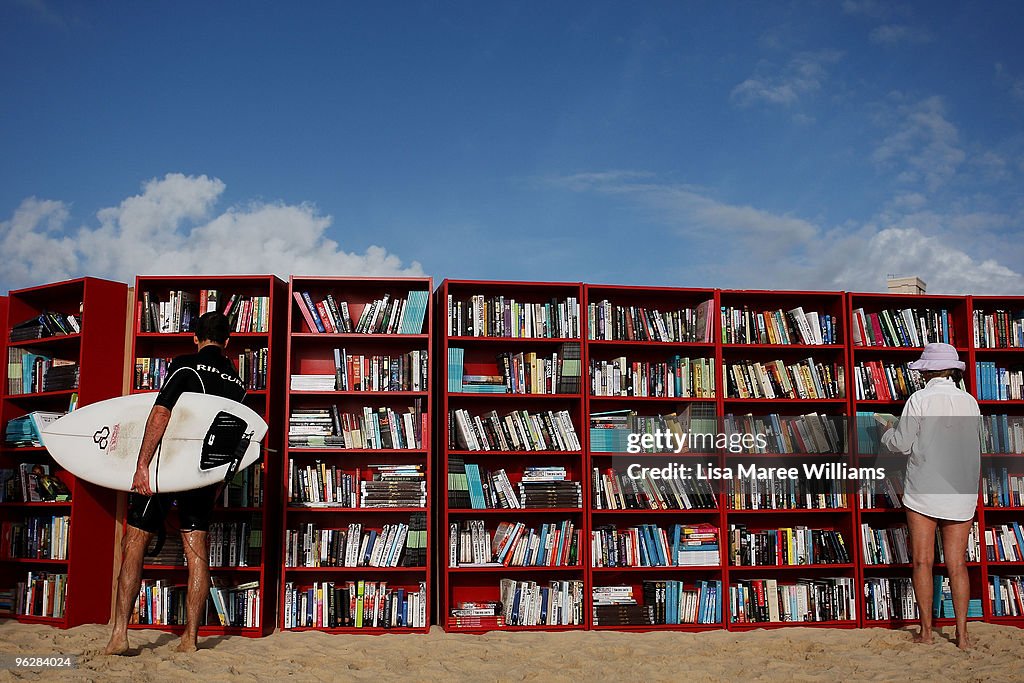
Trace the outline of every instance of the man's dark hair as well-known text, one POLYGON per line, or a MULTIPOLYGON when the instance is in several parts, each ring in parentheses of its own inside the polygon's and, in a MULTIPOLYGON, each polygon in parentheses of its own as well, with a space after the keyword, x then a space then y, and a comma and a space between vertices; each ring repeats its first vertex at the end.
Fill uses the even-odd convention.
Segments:
POLYGON ((209 341, 223 345, 227 340, 230 335, 230 329, 229 322, 226 316, 218 312, 208 312, 200 316, 197 321, 194 333, 197 338, 200 342, 209 341))

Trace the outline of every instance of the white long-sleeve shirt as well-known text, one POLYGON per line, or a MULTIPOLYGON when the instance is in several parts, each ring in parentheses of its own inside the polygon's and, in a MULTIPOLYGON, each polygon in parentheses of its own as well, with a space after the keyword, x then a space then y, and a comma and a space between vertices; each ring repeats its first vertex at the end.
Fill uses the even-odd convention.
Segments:
POLYGON ((934 378, 909 398, 896 428, 889 428, 880 439, 889 450, 908 455, 903 504, 910 509, 934 518, 966 522, 974 517, 978 498, 978 485, 980 474, 980 412, 975 398, 960 389, 949 378, 934 378))

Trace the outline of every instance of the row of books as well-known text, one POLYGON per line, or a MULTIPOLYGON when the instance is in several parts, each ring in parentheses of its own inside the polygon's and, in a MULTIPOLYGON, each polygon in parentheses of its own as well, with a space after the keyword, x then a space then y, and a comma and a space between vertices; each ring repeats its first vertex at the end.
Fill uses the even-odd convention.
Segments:
POLYGON ((774 413, 756 416, 752 414, 741 415, 727 414, 724 419, 724 434, 739 436, 763 436, 763 439, 732 439, 728 450, 733 453, 772 453, 781 454, 804 453, 844 453, 846 449, 846 417, 829 415, 812 412, 803 415, 787 416, 774 413))
POLYGON ((1017 617, 1024 616, 1024 576, 1020 575, 1000 576, 990 574, 988 587, 990 603, 993 617, 1017 617))
POLYGON ((624 528, 609 525, 596 528, 591 533, 591 549, 592 567, 621 567, 720 566, 719 529, 712 524, 702 523, 697 524, 675 524, 665 529, 656 524, 645 524, 624 528))
POLYGON ((593 598, 593 617, 595 626, 629 626, 671 624, 720 624, 722 619, 722 583, 717 580, 708 581, 702 580, 694 581, 692 589, 686 589, 683 580, 645 580, 642 584, 643 605, 635 600, 632 585, 620 586, 594 586, 592 590, 593 598))
POLYGON ((830 314, 813 311, 806 312, 800 306, 787 311, 780 309, 764 311, 753 311, 748 306, 738 307, 730 307, 722 306, 721 310, 722 342, 726 344, 821 345, 838 343, 839 336, 838 321, 830 314))
POLYGON ((1024 562, 1024 532, 1019 522, 1013 521, 1007 524, 993 526, 985 531, 986 558, 991 562, 1024 562))
POLYGON ((596 466, 592 470, 592 504, 595 510, 666 510, 717 509, 717 498, 711 483, 706 480, 691 478, 677 478, 659 479, 631 476, 629 472, 608 468, 602 470, 596 466))
POLYGON ((1018 401, 1024 399, 1024 366, 1020 366, 1008 368, 998 367, 995 361, 980 361, 975 362, 976 384, 976 396, 977 400, 1018 401))
MULTIPOLYGON (((187 621, 187 585, 166 579, 142 579, 138 598, 135 603, 128 623, 143 625, 184 625, 187 621)), ((200 618, 199 626, 228 625, 243 625, 246 621, 257 627, 259 623, 259 599, 258 582, 250 582, 234 586, 225 586, 218 578, 217 585, 212 585, 200 618)))
POLYGON ((745 524, 729 524, 729 566, 783 566, 837 564, 849 564, 851 560, 841 531, 829 529, 813 529, 801 526, 772 529, 749 530, 745 524))
POLYGON ((663 310, 634 305, 626 306, 613 304, 607 300, 589 303, 587 310, 588 339, 595 340, 689 343, 712 343, 713 309, 714 301, 710 299, 692 307, 663 310))
MULTIPOLYGON (((938 618, 955 618, 950 580, 948 576, 935 575, 934 579, 933 596, 933 617, 938 618)), ((973 598, 968 600, 967 618, 981 618, 983 614, 981 599, 973 598)))
POLYGON ((379 529, 365 529, 361 523, 350 523, 347 528, 319 529, 312 523, 308 523, 297 529, 286 529, 285 567, 420 567, 425 565, 412 563, 425 560, 425 513, 414 513, 408 522, 385 524, 379 529))
POLYGON ((357 320, 353 322, 348 301, 336 299, 331 292, 315 300, 309 292, 292 292, 309 332, 333 334, 421 334, 430 294, 426 291, 410 291, 405 298, 386 293, 380 298, 364 304, 357 320))
POLYGON ((459 409, 450 412, 450 447, 473 451, 541 451, 546 450, 569 451, 581 451, 581 445, 573 424, 571 416, 567 410, 547 411, 530 413, 526 410, 512 411, 501 417, 495 410, 483 416, 471 415, 467 409, 459 409))
POLYGON ((509 626, 538 626, 542 625, 555 626, 581 625, 585 623, 585 614, 583 610, 584 584, 582 580, 552 580, 546 587, 535 581, 519 581, 512 579, 504 578, 499 581, 499 594, 505 623, 509 626))
POLYGON ((1024 475, 1019 474, 1011 475, 1005 466, 997 470, 994 466, 989 466, 983 472, 982 488, 983 504, 986 506, 1007 508, 1024 506, 1024 475))
POLYGON ((924 387, 924 383, 919 373, 910 369, 907 363, 887 363, 880 361, 869 361, 855 364, 852 371, 855 382, 855 396, 857 400, 906 400, 914 392, 924 387))
POLYGON ((427 350, 414 350, 405 354, 368 356, 359 354, 349 354, 346 348, 335 349, 334 354, 334 374, 291 374, 291 391, 355 391, 375 392, 398 391, 426 391, 429 384, 430 369, 427 350))
POLYGON ((262 464, 257 464, 237 472, 230 482, 225 485, 221 493, 220 503, 223 508, 257 508, 262 507, 264 498, 264 490, 263 485, 265 474, 262 464))
POLYGON ((707 398, 713 399, 716 394, 714 360, 709 358, 689 358, 676 355, 664 362, 630 361, 624 356, 608 360, 591 359, 589 371, 591 396, 601 396, 707 398))
POLYGON ((867 313, 862 307, 853 310, 851 322, 854 345, 859 346, 922 347, 927 343, 938 342, 957 345, 952 314, 946 309, 915 308, 889 309, 867 313))
POLYGON ((455 300, 449 293, 447 300, 447 335, 455 336, 521 338, 580 338, 579 303, 577 297, 553 298, 547 302, 522 302, 510 297, 498 296, 473 295, 466 299, 455 300))
POLYGON ((861 523, 862 553, 864 565, 881 565, 910 564, 911 556, 908 530, 906 524, 901 524, 886 528, 874 528, 866 523, 861 523))
POLYGON ((44 354, 34 352, 22 347, 8 347, 8 394, 13 395, 68 390, 77 388, 79 380, 79 367, 76 361, 57 358, 44 354))
POLYGON ((70 515, 55 515, 47 517, 29 517, 21 521, 5 521, 0 524, 0 558, 11 559, 39 559, 66 560, 70 523, 70 515))
POLYGON ((621 410, 591 413, 589 417, 590 425, 590 448, 591 452, 613 453, 708 452, 715 452, 717 448, 715 440, 719 430, 714 401, 688 403, 674 412, 656 415, 640 415, 634 410, 621 410), (674 443, 668 443, 664 437, 670 433, 674 443))
MULTIPOLYGON (((267 389, 268 348, 264 348, 247 349, 236 355, 232 355, 239 376, 248 391, 267 389)), ((133 386, 135 390, 160 390, 168 376, 168 371, 173 359, 168 357, 137 357, 135 361, 133 386)))
POLYGON ((418 587, 391 586, 385 581, 351 580, 316 582, 306 587, 297 586, 294 582, 286 582, 284 592, 284 629, 303 628, 421 628, 428 624, 426 589, 425 582, 419 582, 418 587))
POLYGON ((1004 414, 982 415, 982 452, 1000 454, 1024 454, 1024 416, 1011 416, 1004 414))
POLYGON ((977 309, 973 312, 974 320, 974 348, 1024 348, 1024 311, 1015 312, 1000 310, 989 313, 977 309))
POLYGON ((50 474, 50 466, 46 464, 23 462, 18 464, 17 469, 0 468, 0 503, 9 502, 63 502, 71 500, 70 492, 66 484, 58 477, 50 474))
POLYGON ((222 292, 212 289, 202 289, 197 294, 184 290, 170 290, 167 300, 161 300, 157 294, 146 291, 137 305, 137 323, 141 333, 180 333, 194 331, 198 319, 205 313, 220 310, 228 319, 230 330, 239 333, 260 333, 269 331, 270 313, 270 297, 235 294, 225 298, 222 292))
POLYGON ((301 507, 317 507, 349 509, 363 507, 420 507, 425 504, 425 480, 422 465, 417 464, 395 465, 369 465, 364 468, 357 467, 347 472, 334 464, 328 465, 319 461, 311 465, 301 466, 292 459, 289 464, 288 501, 290 506, 301 507), (391 497, 382 494, 394 493, 391 497))
POLYGON ((782 584, 776 579, 739 579, 729 588, 731 623, 825 622, 853 620, 857 619, 855 598, 856 594, 855 579, 844 577, 828 578, 798 578, 794 584, 782 584))
POLYGON ((845 386, 844 369, 842 363, 816 363, 811 357, 788 365, 779 359, 763 363, 746 361, 727 364, 724 370, 725 383, 727 388, 726 396, 730 398, 757 398, 822 399, 841 398, 845 396, 845 386))
POLYGON ((573 342, 562 343, 558 350, 548 354, 533 352, 505 352, 497 354, 495 363, 489 374, 466 374, 465 369, 465 349, 450 346, 448 354, 448 388, 450 392, 477 393, 501 393, 534 395, 539 394, 578 394, 580 390, 580 344, 573 342))
POLYGON ((904 620, 918 620, 919 612, 915 597, 912 580, 908 577, 865 577, 863 588, 865 603, 865 616, 867 620, 875 621, 904 620))
POLYGON ((26 581, 18 581, 13 591, 0 591, 0 613, 52 618, 63 618, 65 610, 67 587, 67 574, 42 571, 28 571, 26 581))
POLYGON ((288 439, 290 447, 350 449, 400 449, 413 450, 422 449, 426 417, 422 410, 422 399, 417 398, 403 413, 388 407, 363 407, 360 413, 341 413, 336 404, 326 408, 293 408, 290 415, 288 439))
POLYGON ((69 314, 51 311, 43 311, 37 316, 28 319, 11 327, 9 337, 10 342, 20 342, 57 336, 63 336, 81 333, 82 318, 80 314, 69 314))
POLYGON ((850 506, 845 481, 830 478, 762 479, 747 477, 739 477, 727 482, 725 491, 727 508, 734 510, 790 510, 843 509, 850 506))
POLYGON ((866 479, 861 481, 858 490, 858 503, 861 509, 902 509, 903 482, 901 477, 889 474, 884 479, 878 480, 866 479))
POLYGON ((484 520, 470 519, 449 523, 449 567, 528 566, 579 566, 581 530, 576 529, 576 523, 571 520, 541 524, 537 527, 529 527, 523 522, 500 522, 492 533, 484 520))

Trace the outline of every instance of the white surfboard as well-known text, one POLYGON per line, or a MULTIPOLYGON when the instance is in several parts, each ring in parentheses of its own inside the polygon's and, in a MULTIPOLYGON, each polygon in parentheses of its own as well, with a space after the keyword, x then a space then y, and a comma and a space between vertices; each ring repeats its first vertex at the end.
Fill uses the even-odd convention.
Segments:
MULTIPOLYGON (((260 456, 260 443, 269 429, 263 419, 249 407, 226 398, 196 393, 183 393, 173 409, 165 434, 150 466, 151 486, 155 492, 170 492, 191 490, 222 482, 235 453, 244 451, 238 470, 254 463, 260 456)), ((55 461, 77 477, 104 487, 124 491, 130 491, 147 419, 156 399, 156 392, 115 398, 80 407, 48 425, 41 433, 43 443, 55 461)))

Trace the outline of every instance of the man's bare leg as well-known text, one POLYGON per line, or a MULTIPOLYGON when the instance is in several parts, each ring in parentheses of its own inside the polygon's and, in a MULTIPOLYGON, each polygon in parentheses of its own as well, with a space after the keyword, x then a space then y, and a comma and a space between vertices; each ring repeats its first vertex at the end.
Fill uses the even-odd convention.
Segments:
POLYGON ((152 537, 151 533, 129 525, 122 540, 122 562, 118 577, 112 633, 104 653, 112 655, 120 655, 128 650, 128 621, 135 603, 138 599, 145 551, 152 537))
POLYGON ((187 623, 177 650, 181 652, 191 652, 196 650, 199 624, 204 614, 207 596, 209 595, 210 578, 208 544, 208 533, 204 531, 183 531, 182 535, 184 548, 188 563, 187 612, 187 623))
POLYGON ((970 649, 971 644, 967 629, 967 613, 970 595, 970 584, 965 557, 969 535, 974 521, 950 521, 944 520, 940 522, 945 562, 950 580, 956 626, 957 644, 960 649, 965 650, 970 649))
POLYGON ((920 633, 913 638, 914 642, 928 644, 932 643, 932 626, 933 616, 932 612, 934 552, 937 520, 908 509, 906 511, 910 536, 913 564, 912 581, 920 617, 921 628, 920 633))

